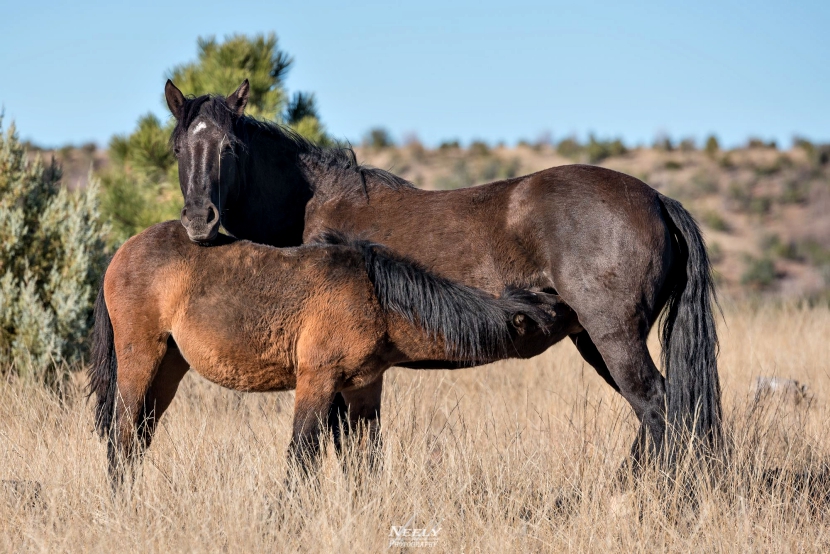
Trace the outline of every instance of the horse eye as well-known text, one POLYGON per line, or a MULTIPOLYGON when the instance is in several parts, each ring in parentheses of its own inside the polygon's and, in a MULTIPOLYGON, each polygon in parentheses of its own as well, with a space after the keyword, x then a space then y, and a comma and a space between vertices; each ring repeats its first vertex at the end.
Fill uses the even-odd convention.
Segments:
POLYGON ((178 157, 180 153, 180 149, 178 147, 174 147, 174 154, 177 158, 178 157))

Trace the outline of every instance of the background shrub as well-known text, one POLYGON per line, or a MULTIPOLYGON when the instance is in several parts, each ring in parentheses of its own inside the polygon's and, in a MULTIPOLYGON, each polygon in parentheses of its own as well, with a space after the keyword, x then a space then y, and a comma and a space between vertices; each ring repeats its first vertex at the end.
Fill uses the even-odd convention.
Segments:
POLYGON ((608 158, 623 155, 628 151, 620 139, 610 140, 599 140, 592 134, 586 147, 589 163, 593 164, 598 163, 608 158))
POLYGON ((696 151, 697 148, 695 139, 692 137, 688 137, 684 139, 679 143, 679 149, 683 152, 691 152, 696 151))
POLYGON ((460 143, 456 138, 451 140, 445 140, 440 143, 438 150, 443 152, 454 151, 460 149, 460 143))
POLYGON ((0 136, 0 373, 34 374, 38 378, 53 384, 58 380, 58 369, 62 364, 75 362, 83 356, 91 324, 92 306, 105 265, 104 240, 107 230, 102 224, 99 213, 97 181, 91 179, 89 187, 73 193, 60 185, 61 172, 55 161, 45 166, 39 158, 29 161, 12 124, 7 132, 0 136))
POLYGON ((583 148, 576 137, 571 137, 561 140, 557 146, 557 151, 561 156, 575 160, 581 155, 583 148))
POLYGON ((487 143, 481 140, 477 140, 470 143, 469 149, 469 153, 474 156, 486 156, 490 154, 490 149, 487 143))
POLYGON ((365 146, 377 149, 382 149, 391 147, 395 145, 394 140, 387 129, 380 127, 376 127, 371 129, 370 129, 363 141, 365 146))
POLYGON ((655 138, 652 147, 656 150, 667 152, 670 152, 674 150, 674 146, 671 139, 667 134, 659 133, 655 138))
POLYGON ((703 224, 715 231, 724 232, 729 232, 730 228, 729 224, 725 218, 718 212, 713 210, 707 210, 703 215, 701 219, 703 224))
POLYGON ((704 149, 706 153, 709 157, 714 158, 719 151, 720 147, 717 137, 711 134, 706 140, 704 149))
POLYGON ((747 257, 746 262, 746 266, 741 278, 741 283, 751 289, 758 290, 762 290, 770 288, 774 283, 777 276, 774 262, 768 257, 763 257, 759 259, 751 257, 747 257))

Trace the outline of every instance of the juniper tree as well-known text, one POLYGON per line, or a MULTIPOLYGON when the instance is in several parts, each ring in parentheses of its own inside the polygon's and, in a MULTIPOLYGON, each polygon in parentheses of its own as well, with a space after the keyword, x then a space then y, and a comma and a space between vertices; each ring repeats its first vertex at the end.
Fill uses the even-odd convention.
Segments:
POLYGON ((3 135, 0 122, 0 372, 35 373, 46 381, 54 382, 61 363, 73 363, 82 357, 91 323, 92 307, 105 262, 104 239, 106 232, 99 215, 97 180, 91 179, 87 189, 71 192, 60 185, 61 172, 54 160, 45 165, 40 158, 30 161, 13 125, 3 135))

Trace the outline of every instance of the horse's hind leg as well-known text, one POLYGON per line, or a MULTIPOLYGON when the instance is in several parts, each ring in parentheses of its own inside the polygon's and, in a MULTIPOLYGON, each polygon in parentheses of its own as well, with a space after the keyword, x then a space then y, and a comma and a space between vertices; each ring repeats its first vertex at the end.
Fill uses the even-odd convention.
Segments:
POLYGON ((131 337, 116 337, 116 352, 118 360, 117 386, 114 421, 108 446, 108 455, 110 475, 116 485, 123 480, 125 470, 130 469, 137 453, 141 450, 137 434, 139 421, 143 420, 145 399, 167 350, 166 339, 156 340, 130 340, 131 337))
POLYGON ((182 356, 172 337, 167 340, 167 350, 145 395, 142 415, 138 422, 138 439, 142 451, 149 447, 156 428, 161 417, 170 405, 175 395, 180 382, 189 369, 189 364, 182 356))
POLYGON ((584 359, 596 369, 600 376, 629 402, 641 424, 631 452, 635 468, 640 465, 647 445, 652 458, 662 452, 665 433, 665 389, 664 380, 653 361, 647 347, 646 341, 652 321, 649 311, 633 305, 621 294, 622 301, 607 303, 599 306, 589 302, 577 302, 591 296, 576 297, 577 312, 585 331, 571 337, 584 359))
POLYGON ((591 338, 585 330, 570 336, 570 338, 585 361, 589 363, 597 372, 615 391, 620 392, 620 388, 614 380, 605 362, 591 338))
POLYGON ((350 429, 349 438, 366 454, 369 469, 374 471, 379 468, 382 445, 380 431, 380 415, 383 380, 381 376, 372 383, 361 388, 342 392, 348 411, 348 425, 350 429))
POLYGON ((328 430, 332 433, 335 449, 338 456, 341 454, 344 442, 348 439, 350 433, 357 423, 364 422, 369 426, 379 424, 380 400, 382 389, 383 376, 381 375, 376 381, 365 387, 347 392, 340 392, 336 393, 328 414, 327 423, 328 430), (352 410, 352 416, 348 415, 352 410))
MULTIPOLYGON (((659 382, 657 370, 646 349, 645 360, 646 365, 650 364, 653 368, 646 371, 638 371, 638 375, 632 379, 630 374, 625 384, 627 392, 623 393, 605 362, 598 349, 588 334, 584 331, 570 337, 581 355, 614 390, 622 394, 632 406, 644 407, 639 410, 635 407, 635 412, 642 423, 631 450, 631 457, 634 464, 633 469, 638 470, 647 444, 652 447, 652 455, 657 454, 661 451, 665 429, 663 404, 658 409, 656 402, 648 401, 655 398, 660 399, 660 388, 655 385, 649 386, 647 381, 659 382), (657 392, 641 394, 653 387, 657 392)), ((622 465, 620 478, 628 474, 628 460, 622 465)), ((629 361, 623 363, 631 367, 642 367, 641 363, 629 361)), ((643 351, 641 346, 638 351, 643 351)))
POLYGON ((647 447, 652 458, 659 456, 662 452, 666 428, 665 417, 665 389, 664 380, 653 361, 646 345, 646 337, 640 335, 635 329, 630 333, 619 333, 604 335, 594 341, 606 364, 611 377, 617 386, 619 391, 632 407, 641 425, 632 448, 632 458, 635 464, 635 468, 639 466, 647 447))
POLYGON ((326 423, 327 428, 332 434, 336 454, 340 456, 344 441, 347 437, 349 432, 348 406, 342 392, 335 393, 335 395, 329 410, 326 423))

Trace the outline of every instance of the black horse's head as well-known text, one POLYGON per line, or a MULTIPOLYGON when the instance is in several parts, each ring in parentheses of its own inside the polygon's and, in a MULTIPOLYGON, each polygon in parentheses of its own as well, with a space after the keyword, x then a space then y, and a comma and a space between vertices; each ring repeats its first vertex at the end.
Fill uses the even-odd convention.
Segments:
POLYGON ((217 236, 224 210, 231 192, 237 185, 237 171, 234 126, 238 118, 242 116, 248 99, 249 84, 247 79, 227 98, 207 96, 188 98, 168 79, 165 88, 165 95, 168 106, 177 122, 171 137, 171 143, 178 162, 180 186, 184 197, 184 207, 181 213, 181 221, 192 242, 210 242, 217 236))

